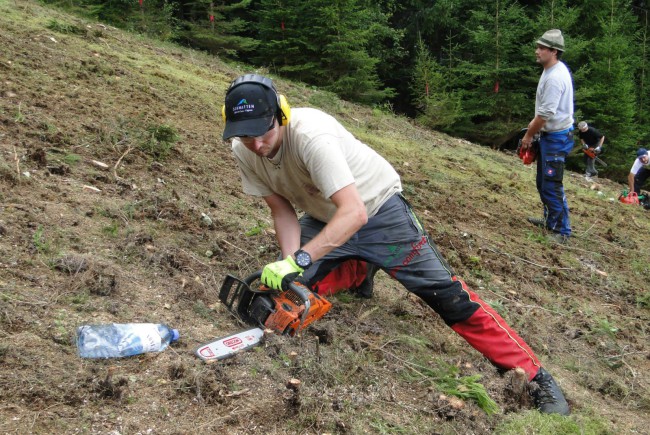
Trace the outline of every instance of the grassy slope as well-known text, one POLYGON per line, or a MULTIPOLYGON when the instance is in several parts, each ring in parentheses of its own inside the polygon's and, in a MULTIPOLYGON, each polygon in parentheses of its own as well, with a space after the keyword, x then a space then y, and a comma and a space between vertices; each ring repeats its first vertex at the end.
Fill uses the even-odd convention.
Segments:
POLYGON ((335 308, 316 328, 331 340, 317 347, 313 330, 294 340, 280 338, 223 364, 204 366, 191 353, 200 342, 235 331, 239 327, 217 304, 216 290, 226 273, 244 276, 276 256, 268 213, 262 204, 240 193, 239 180, 227 146, 221 140, 220 104, 229 81, 246 70, 192 51, 147 40, 38 6, 34 2, 0 0, 0 330, 0 432, 177 433, 214 429, 231 433, 490 433, 562 433, 641 433, 650 425, 648 381, 648 244, 650 237, 647 211, 607 201, 622 187, 603 180, 600 196, 576 174, 565 176, 575 236, 566 248, 546 244, 541 232, 525 223, 526 216, 540 213, 532 169, 523 167, 516 158, 413 126, 407 120, 346 103, 320 91, 277 79, 276 83, 294 106, 317 106, 336 116, 356 135, 389 159, 402 175, 406 192, 436 243, 459 275, 498 309, 535 350, 566 391, 575 412, 569 419, 551 418, 526 411, 507 389, 508 377, 503 378, 444 325, 433 313, 382 274, 373 300, 364 302, 344 295, 334 299, 335 308), (75 327, 86 322, 117 322, 162 321, 181 329, 182 340, 162 354, 116 361, 81 361, 70 341, 75 327), (477 374, 503 412, 488 417, 471 399, 459 410, 441 396, 446 381, 477 374), (157 161, 139 147, 148 140, 148 128, 172 125, 182 137, 166 159, 157 161), (293 397, 283 385, 293 376, 304 382, 299 397, 293 397), (108 163, 108 171, 97 167, 92 160, 108 163), (212 218, 212 225, 204 224, 202 212, 212 218))

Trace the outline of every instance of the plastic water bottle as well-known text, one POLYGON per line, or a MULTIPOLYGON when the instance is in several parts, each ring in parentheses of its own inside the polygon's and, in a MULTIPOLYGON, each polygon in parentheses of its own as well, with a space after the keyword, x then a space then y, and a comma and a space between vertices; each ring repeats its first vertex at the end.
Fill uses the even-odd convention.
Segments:
POLYGON ((76 342, 80 358, 114 358, 131 356, 149 352, 159 352, 167 348, 169 344, 179 339, 179 331, 163 324, 142 323, 116 324, 91 325, 84 325, 77 328, 76 342))

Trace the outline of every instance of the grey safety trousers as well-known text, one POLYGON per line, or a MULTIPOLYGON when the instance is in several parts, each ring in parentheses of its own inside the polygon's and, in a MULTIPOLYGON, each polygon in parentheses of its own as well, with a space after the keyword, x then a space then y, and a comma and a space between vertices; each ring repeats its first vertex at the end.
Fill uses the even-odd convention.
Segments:
MULTIPOLYGON (((384 203, 377 213, 347 242, 314 263, 309 269, 304 272, 301 280, 310 287, 322 279, 342 262, 351 259, 359 259, 377 266, 401 283, 408 290, 421 298, 438 313, 449 326, 467 319, 479 308, 479 304, 470 300, 468 293, 464 291, 460 282, 452 279, 454 273, 433 244, 406 200, 401 195, 396 194, 384 203)), ((300 218, 301 232, 301 244, 303 245, 316 236, 326 224, 307 215, 300 218)))

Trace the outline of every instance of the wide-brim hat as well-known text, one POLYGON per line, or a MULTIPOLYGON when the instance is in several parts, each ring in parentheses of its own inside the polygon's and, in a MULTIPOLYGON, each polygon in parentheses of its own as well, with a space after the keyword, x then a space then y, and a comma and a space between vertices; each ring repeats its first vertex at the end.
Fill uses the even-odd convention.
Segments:
POLYGON ((256 137, 264 135, 272 128, 277 110, 277 97, 275 92, 270 88, 259 83, 245 82, 232 87, 227 91, 224 108, 226 121, 223 136, 224 141, 233 137, 256 137))
POLYGON ((559 29, 552 29, 545 32, 536 42, 537 44, 561 51, 565 51, 564 40, 562 33, 559 29))

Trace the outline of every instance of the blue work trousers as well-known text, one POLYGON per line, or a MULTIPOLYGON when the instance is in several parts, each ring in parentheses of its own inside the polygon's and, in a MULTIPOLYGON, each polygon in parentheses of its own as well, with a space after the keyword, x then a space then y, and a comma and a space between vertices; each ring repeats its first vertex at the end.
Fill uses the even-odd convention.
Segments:
POLYGON ((566 236, 571 236, 569 209, 563 186, 563 179, 566 157, 573 147, 574 142, 570 131, 566 130, 562 132, 550 133, 543 133, 540 142, 539 153, 537 161, 537 170, 536 185, 544 210, 544 218, 548 229, 566 236))
POLYGON ((641 189, 648 178, 650 178, 650 170, 649 170, 644 167, 641 167, 637 173, 634 178, 634 192, 636 192, 638 196, 639 195, 641 194, 641 189))

